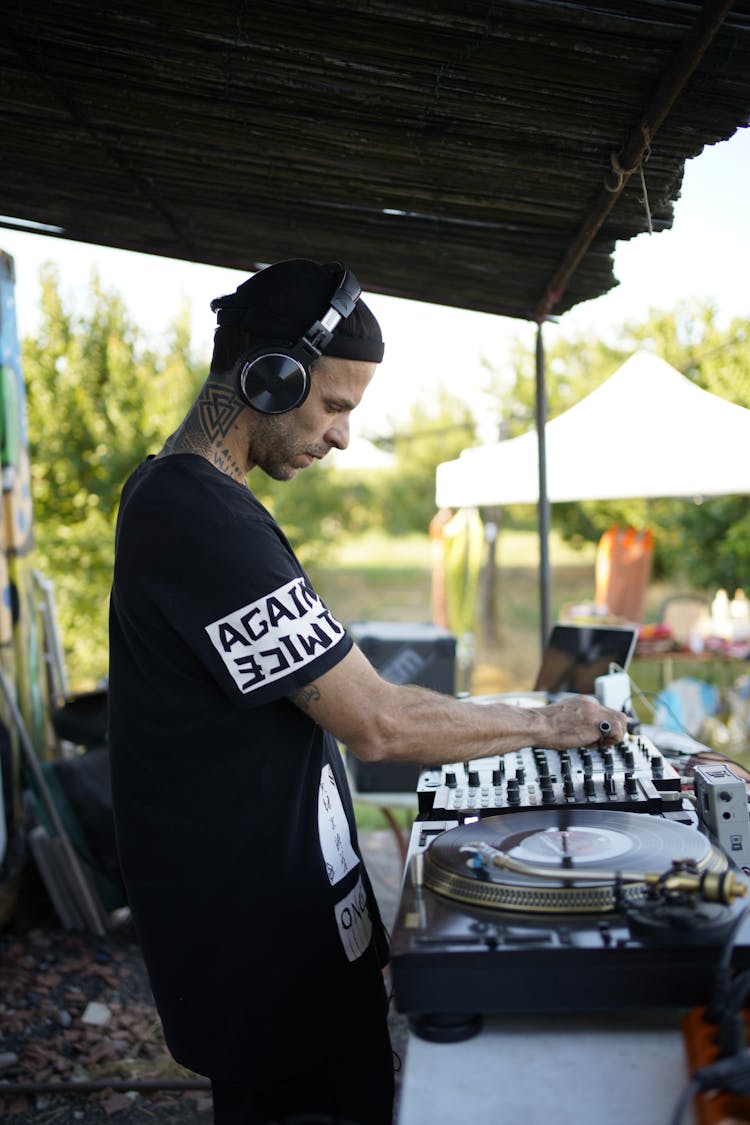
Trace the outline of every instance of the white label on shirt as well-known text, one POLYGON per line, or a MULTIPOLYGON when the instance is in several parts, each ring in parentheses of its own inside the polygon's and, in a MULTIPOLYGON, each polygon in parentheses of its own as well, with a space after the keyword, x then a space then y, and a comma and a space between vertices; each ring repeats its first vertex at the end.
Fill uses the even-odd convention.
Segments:
POLYGON ((372 932, 372 926, 365 888, 360 877, 351 893, 337 903, 335 909, 337 925, 347 958, 351 962, 360 957, 368 947, 372 932))
POLYGON ((349 826, 331 766, 326 764, 322 770, 319 790, 318 819, 320 845, 330 884, 334 885, 359 863, 359 859, 352 846, 349 826))
POLYGON ((298 578, 280 587, 268 595, 246 605, 206 626, 206 632, 219 653, 241 692, 246 694, 284 678, 313 661, 338 641, 345 632, 304 578, 298 578))

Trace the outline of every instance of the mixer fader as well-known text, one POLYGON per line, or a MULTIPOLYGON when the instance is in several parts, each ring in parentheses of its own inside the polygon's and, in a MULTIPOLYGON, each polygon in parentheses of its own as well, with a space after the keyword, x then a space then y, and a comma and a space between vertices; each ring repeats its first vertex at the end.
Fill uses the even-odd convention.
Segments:
POLYGON ((623 811, 655 813, 676 812, 682 807, 680 776, 644 736, 629 735, 622 742, 608 749, 585 748, 563 751, 539 748, 526 748, 506 754, 424 770, 420 776, 417 791, 421 818, 441 820, 493 815, 531 808, 606 808, 623 811))

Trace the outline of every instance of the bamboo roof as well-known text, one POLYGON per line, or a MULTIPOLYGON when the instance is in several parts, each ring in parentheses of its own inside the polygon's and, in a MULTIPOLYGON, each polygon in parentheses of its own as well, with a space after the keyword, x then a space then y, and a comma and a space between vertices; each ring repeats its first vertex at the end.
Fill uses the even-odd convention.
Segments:
POLYGON ((5 0, 0 17, 0 225, 43 224, 65 238, 252 271, 262 264, 293 256, 346 261, 366 290, 531 319, 559 313, 612 287, 614 242, 671 226, 685 161, 746 125, 750 116, 750 1, 702 4, 677 0, 415 0, 352 0, 348 5, 317 0, 124 0, 115 6, 97 0, 5 0))

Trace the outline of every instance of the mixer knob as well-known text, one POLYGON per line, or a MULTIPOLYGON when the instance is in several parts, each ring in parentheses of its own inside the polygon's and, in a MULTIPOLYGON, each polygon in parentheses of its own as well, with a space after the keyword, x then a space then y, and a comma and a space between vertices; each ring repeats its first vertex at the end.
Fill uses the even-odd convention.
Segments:
POLYGON ((564 778, 563 785, 565 797, 570 797, 575 795, 575 788, 572 776, 568 773, 564 778))
POLYGON ((507 799, 509 804, 519 804, 521 799, 519 788, 519 784, 517 779, 512 778, 508 779, 506 793, 507 791, 507 799))
POLYGON ((590 797, 595 796, 596 791, 595 787, 595 783, 592 776, 589 775, 584 778, 584 793, 586 797, 590 797))
POLYGON ((581 763, 585 771, 586 770, 590 770, 592 766, 592 758, 590 750, 583 750, 581 753, 581 763))
POLYGON ((468 770, 468 785, 471 787, 477 787, 480 785, 480 781, 479 774, 477 770, 468 770))
POLYGON ((564 777, 570 777, 572 770, 571 762, 569 756, 561 759, 561 772, 564 777))
MULTIPOLYGON (((526 777, 525 769, 522 767, 517 767, 516 772, 515 779, 519 785, 525 783, 526 777)), ((511 780, 513 780, 509 778, 509 785, 511 780)))
POLYGON ((631 773, 625 776, 625 791, 628 796, 637 796, 638 792, 638 786, 636 778, 631 773))
POLYGON ((445 776, 445 783, 447 787, 452 788, 456 788, 457 782, 456 775, 455 771, 446 771, 445 776))
POLYGON ((616 781, 612 773, 605 776, 604 784, 606 795, 612 796, 616 795, 616 781))
POLYGON ((492 772, 492 782, 494 786, 498 786, 502 783, 504 771, 500 768, 495 768, 492 772))
POLYGON ((542 787, 542 798, 543 804, 555 804, 555 794, 554 789, 551 783, 542 787))
POLYGON ((537 766, 538 774, 540 778, 549 777, 549 764, 546 757, 537 761, 537 766))
POLYGON ((602 759, 605 770, 612 772, 611 771, 614 764, 614 760, 613 753, 611 749, 607 749, 603 752, 602 759))
POLYGON ((624 762, 626 769, 630 770, 634 769, 635 765, 634 754, 632 749, 629 748, 625 750, 624 757, 624 762))
POLYGON ((652 777, 658 779, 663 777, 663 758, 659 755, 653 755, 651 758, 651 767, 652 777))

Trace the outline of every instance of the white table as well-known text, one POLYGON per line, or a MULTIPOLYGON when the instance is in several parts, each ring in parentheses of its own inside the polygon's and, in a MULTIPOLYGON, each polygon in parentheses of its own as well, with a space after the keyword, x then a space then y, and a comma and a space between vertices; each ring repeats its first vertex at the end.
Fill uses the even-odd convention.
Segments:
MULTIPOLYGON (((402 1080, 398 1125, 456 1125, 459 1121, 479 1125, 667 1125, 688 1078, 680 1024, 681 1012, 632 1012, 616 1015, 554 1014, 486 1017, 483 1030, 473 1038, 452 1044, 431 1043, 409 1033, 402 1080)), ((692 1106, 686 1112, 680 1125, 694 1125, 692 1106)))

